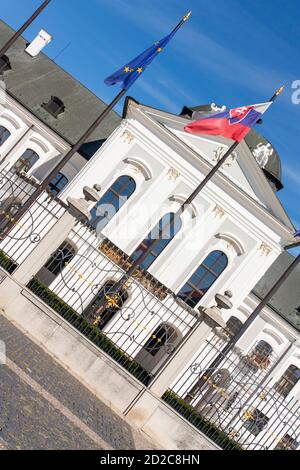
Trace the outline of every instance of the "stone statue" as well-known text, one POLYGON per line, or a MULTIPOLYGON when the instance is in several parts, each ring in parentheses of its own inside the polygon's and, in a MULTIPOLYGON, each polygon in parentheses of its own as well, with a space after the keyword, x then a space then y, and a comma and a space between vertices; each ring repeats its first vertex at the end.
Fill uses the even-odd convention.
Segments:
POLYGON ((226 106, 224 105, 220 107, 215 104, 216 103, 211 103, 211 106, 210 104, 212 111, 216 111, 217 113, 217 111, 222 112, 226 110, 226 106))

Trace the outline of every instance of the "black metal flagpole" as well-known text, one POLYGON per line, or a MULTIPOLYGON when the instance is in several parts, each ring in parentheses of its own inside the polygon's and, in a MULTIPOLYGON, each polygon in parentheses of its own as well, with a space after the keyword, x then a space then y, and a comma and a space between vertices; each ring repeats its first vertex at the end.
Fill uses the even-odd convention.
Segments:
MULTIPOLYGON (((170 229, 175 219, 179 217, 203 189, 236 148, 239 144, 239 142, 234 142, 229 148, 222 158, 219 161, 210 171, 207 175, 180 207, 176 213, 172 213, 170 219, 165 226, 162 226, 159 230, 157 238, 153 239, 146 250, 133 262, 131 266, 115 284, 113 288, 113 295, 118 295, 122 289, 127 280, 141 264, 160 241, 165 233, 170 229)), ((272 102, 279 96, 283 89, 281 86, 274 94, 270 100, 272 102)), ((101 308, 107 303, 104 296, 103 299, 99 302, 97 311, 101 311, 101 308)))
POLYGON ((28 19, 13 35, 4 45, 0 50, 0 58, 3 57, 8 50, 16 41, 28 27, 35 19, 47 6, 51 1, 52 0, 45 0, 35 12, 28 19))
MULTIPOLYGON (((44 190, 46 189, 53 178, 80 148, 95 129, 99 126, 109 113, 126 93, 127 89, 122 89, 118 94, 80 138, 71 148, 67 153, 53 169, 40 185, 27 200, 17 213, 12 217, 0 235, 1 240, 15 225, 44 190)), ((190 11, 177 25, 173 30, 175 33, 191 15, 190 11)))

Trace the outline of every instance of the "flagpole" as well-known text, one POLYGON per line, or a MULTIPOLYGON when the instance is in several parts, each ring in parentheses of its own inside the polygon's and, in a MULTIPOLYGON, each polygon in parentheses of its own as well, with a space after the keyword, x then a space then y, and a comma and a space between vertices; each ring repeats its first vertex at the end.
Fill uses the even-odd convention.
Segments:
MULTIPOLYGON (((146 250, 133 262, 131 266, 115 284, 113 290, 114 295, 117 295, 122 289, 127 280, 135 271, 157 245, 166 231, 169 230, 176 217, 180 216, 199 194, 232 153, 239 144, 241 142, 234 142, 229 148, 222 158, 219 161, 210 171, 201 183, 196 188, 180 207, 176 213, 172 213, 168 222, 165 226, 160 228, 158 233, 157 238, 153 239, 146 250)), ((280 94, 284 90, 282 85, 274 94, 270 100, 273 102, 280 94)), ((100 310, 107 303, 104 296, 103 299, 99 302, 97 310, 100 310)))
POLYGON ((80 148, 84 144, 88 138, 106 117, 108 114, 120 100, 123 97, 127 90, 123 88, 118 94, 112 101, 104 110, 92 124, 84 133, 80 138, 71 148, 52 170, 49 174, 27 200, 17 213, 11 218, 9 222, 0 235, 0 240, 10 231, 26 212, 32 204, 47 187, 52 180, 55 175, 61 170, 70 159, 80 148))
MULTIPOLYGON (((89 127, 81 137, 71 148, 58 164, 54 168, 32 195, 27 200, 17 213, 10 219, 6 227, 5 226, 0 236, 0 241, 10 231, 25 213, 31 205, 48 186, 48 185, 60 170, 80 148, 91 134, 98 127, 108 114, 121 99, 127 91, 127 88, 122 88, 118 95, 113 100, 104 110, 91 126, 89 127)), ((191 10, 182 19, 173 30, 172 32, 176 32, 181 27, 184 22, 188 20, 191 15, 191 10)), ((44 3, 40 8, 40 9, 45 7, 49 1, 44 3)))
POLYGON ((192 13, 192 11, 189 11, 175 27, 172 31, 171 34, 174 33, 176 33, 178 30, 183 24, 183 23, 189 19, 192 13))
POLYGON ((50 2, 52 0, 45 0, 35 12, 28 19, 19 29, 19 30, 14 33, 12 37, 8 40, 0 50, 0 58, 3 57, 8 50, 16 41, 28 27, 35 19, 46 7, 50 2))

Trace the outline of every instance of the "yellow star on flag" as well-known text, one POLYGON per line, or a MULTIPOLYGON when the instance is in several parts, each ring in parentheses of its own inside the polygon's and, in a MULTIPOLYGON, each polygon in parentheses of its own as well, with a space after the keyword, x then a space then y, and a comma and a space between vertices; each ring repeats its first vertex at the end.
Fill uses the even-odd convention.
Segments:
POLYGON ((130 72, 130 69, 127 65, 124 69, 125 72, 128 73, 130 72))
POLYGON ((140 66, 137 70, 138 73, 142 73, 143 70, 140 66))
POLYGON ((157 50, 157 52, 161 52, 162 50, 162 48, 160 46, 157 50))

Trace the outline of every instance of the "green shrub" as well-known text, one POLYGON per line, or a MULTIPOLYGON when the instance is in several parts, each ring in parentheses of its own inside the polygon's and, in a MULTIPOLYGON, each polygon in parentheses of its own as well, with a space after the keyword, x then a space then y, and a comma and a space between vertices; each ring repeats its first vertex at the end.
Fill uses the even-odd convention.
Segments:
POLYGON ((0 266, 10 274, 12 274, 15 270, 17 268, 17 264, 14 262, 6 255, 4 253, 1 249, 0 252, 0 266))
POLYGON ((173 392, 168 389, 161 398, 167 403, 188 421, 192 424, 200 431, 208 437, 222 448, 228 450, 242 450, 242 446, 238 443, 231 439, 226 433, 221 430, 215 425, 206 419, 188 403, 173 392))
POLYGON ((147 371, 124 352, 120 349, 95 326, 90 323, 49 289, 40 282, 37 278, 33 278, 28 284, 27 287, 36 295, 54 310, 58 313, 74 327, 83 334, 91 341, 100 348, 144 384, 148 384, 151 378, 151 377, 147 371))

